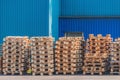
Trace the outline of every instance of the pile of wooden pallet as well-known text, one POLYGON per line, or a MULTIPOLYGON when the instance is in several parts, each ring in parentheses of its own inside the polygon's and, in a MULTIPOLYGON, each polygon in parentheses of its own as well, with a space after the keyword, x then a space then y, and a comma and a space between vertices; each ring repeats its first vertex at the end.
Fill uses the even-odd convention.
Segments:
POLYGON ((32 66, 32 74, 35 75, 52 75, 54 71, 54 60, 53 47, 53 43, 54 39, 51 37, 31 37, 30 42, 31 40, 31 58, 32 64, 31 62, 32 66))
POLYGON ((11 74, 13 75, 18 74, 22 75, 25 71, 26 73, 27 67, 25 66, 29 65, 27 63, 28 59, 27 61, 28 57, 28 51, 27 53, 29 41, 28 37, 23 37, 15 36, 17 37, 13 36, 15 37, 9 36, 4 39, 3 48, 3 71, 4 75, 11 74))
POLYGON ((108 69, 109 64, 108 64, 110 49, 110 47, 109 47, 112 40, 113 39, 109 36, 111 35, 106 35, 106 37, 101 36, 103 35, 98 34, 96 38, 93 34, 90 34, 86 44, 86 52, 84 62, 83 70, 83 74, 89 74, 94 75, 92 74, 97 74, 101 75, 107 71, 108 69))
POLYGON ((1 55, 0 58, 0 74, 2 74, 2 60, 3 60, 1 55))
POLYGON ((110 56, 110 74, 120 74, 120 38, 119 38, 114 41, 116 42, 112 42, 111 44, 111 48, 110 51, 111 49, 110 56))
POLYGON ((55 57, 55 66, 56 74, 75 74, 81 71, 82 69, 83 64, 84 48, 84 41, 83 37, 62 37, 56 42, 55 57))

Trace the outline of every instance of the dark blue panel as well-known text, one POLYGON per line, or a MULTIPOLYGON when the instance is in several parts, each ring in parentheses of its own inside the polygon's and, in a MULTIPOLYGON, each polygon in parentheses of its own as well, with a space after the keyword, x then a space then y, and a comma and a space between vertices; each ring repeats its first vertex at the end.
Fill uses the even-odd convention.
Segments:
POLYGON ((120 15, 120 0, 60 0, 61 2, 61 16, 116 16, 120 15))
POLYGON ((2 38, 6 36, 18 36, 16 35, 25 36, 23 35, 32 36, 47 36, 48 34, 48 18, 49 14, 48 16, 49 10, 49 0, 0 0, 0 42, 2 42, 2 38))
POLYGON ((113 38, 117 38, 120 37, 120 19, 94 19, 96 18, 92 19, 67 19, 63 18, 62 20, 62 17, 59 21, 59 35, 60 37, 65 35, 63 34, 66 32, 84 32, 85 38, 87 39, 89 34, 95 34, 95 35, 99 34, 103 34, 104 37, 106 34, 111 34, 113 38))

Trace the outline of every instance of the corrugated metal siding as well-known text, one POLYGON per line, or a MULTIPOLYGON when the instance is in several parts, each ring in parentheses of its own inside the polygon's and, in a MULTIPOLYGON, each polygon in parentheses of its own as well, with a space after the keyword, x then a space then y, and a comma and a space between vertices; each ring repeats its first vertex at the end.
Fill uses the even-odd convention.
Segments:
POLYGON ((61 18, 59 21, 59 37, 64 36, 64 33, 67 32, 84 32, 85 38, 87 39, 89 34, 96 34, 94 35, 99 34, 103 34, 105 36, 107 34, 111 34, 113 38, 117 38, 120 37, 120 19, 65 19, 61 18))
POLYGON ((60 6, 61 10, 61 14, 59 15, 64 16, 116 16, 120 15, 120 0, 60 0, 61 2, 61 8, 60 6))
POLYGON ((59 0, 52 0, 52 36, 56 38, 57 40, 58 38, 58 24, 59 10, 59 0))
POLYGON ((49 5, 49 0, 0 0, 0 42, 2 42, 3 37, 11 35, 12 36, 20 35, 22 36, 26 35, 31 36, 40 36, 40 35, 44 36, 48 35, 48 21, 49 5))

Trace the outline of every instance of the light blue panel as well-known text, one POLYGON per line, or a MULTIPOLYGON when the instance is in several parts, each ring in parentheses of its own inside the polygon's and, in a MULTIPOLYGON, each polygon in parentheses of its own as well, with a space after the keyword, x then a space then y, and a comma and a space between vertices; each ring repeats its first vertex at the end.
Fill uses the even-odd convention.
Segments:
POLYGON ((0 43, 1 43, 3 38, 6 36, 16 36, 18 35, 23 36, 27 35, 25 36, 48 36, 48 22, 49 14, 48 16, 49 10, 49 0, 0 0, 0 43))
POLYGON ((83 32, 85 36, 85 38, 86 40, 89 36, 89 34, 93 34, 97 35, 98 34, 102 34, 104 36, 107 34, 111 34, 111 35, 114 39, 120 37, 120 19, 116 18, 107 18, 109 19, 105 18, 90 18, 92 19, 88 18, 90 19, 84 18, 86 19, 82 18, 84 19, 80 18, 75 18, 77 19, 73 18, 69 19, 71 18, 60 18, 59 23, 59 37, 65 36, 64 35, 64 33, 67 32, 83 32))
POLYGON ((58 38, 58 24, 59 10, 59 0, 52 0, 52 36, 56 38, 57 40, 58 38))
POLYGON ((120 0, 59 0, 61 1, 61 5, 60 10, 61 8, 61 14, 59 15, 64 16, 120 16, 120 0))

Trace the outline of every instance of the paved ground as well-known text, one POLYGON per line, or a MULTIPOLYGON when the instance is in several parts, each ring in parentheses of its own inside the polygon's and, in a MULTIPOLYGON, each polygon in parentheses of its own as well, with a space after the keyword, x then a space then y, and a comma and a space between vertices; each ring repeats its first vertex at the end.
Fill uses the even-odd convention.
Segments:
POLYGON ((120 80, 120 76, 0 76, 0 80, 120 80))

